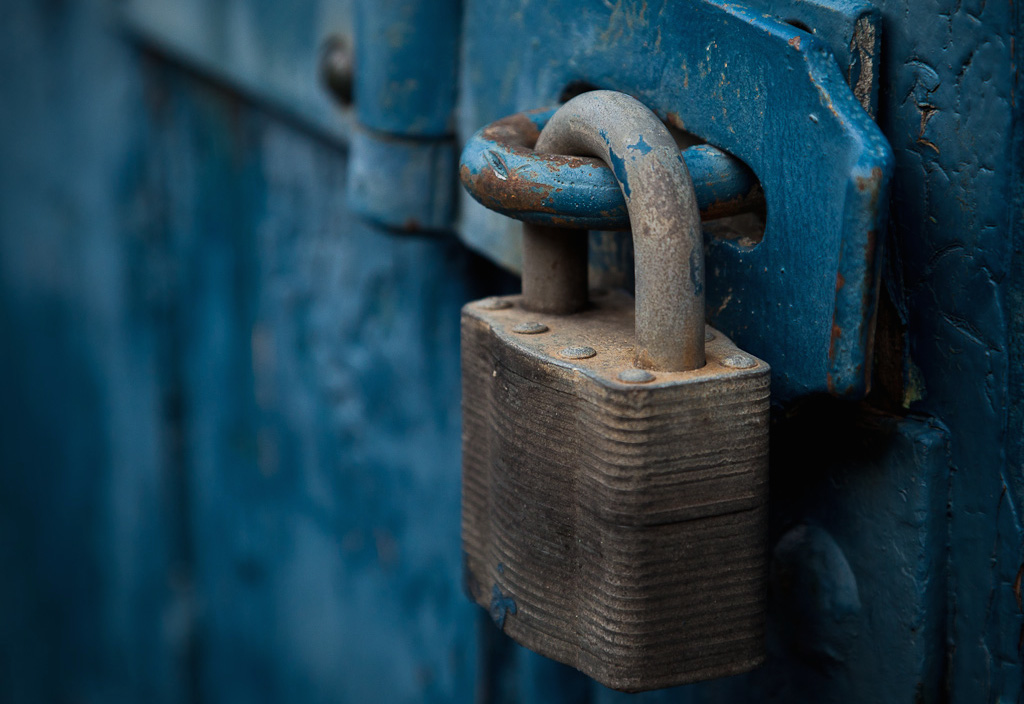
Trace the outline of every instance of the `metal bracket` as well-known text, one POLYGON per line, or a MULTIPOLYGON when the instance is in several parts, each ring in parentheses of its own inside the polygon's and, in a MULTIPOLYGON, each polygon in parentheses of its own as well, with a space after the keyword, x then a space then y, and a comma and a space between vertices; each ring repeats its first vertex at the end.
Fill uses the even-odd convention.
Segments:
MULTIPOLYGON (((763 189, 767 211, 763 241, 753 244, 718 237, 707 240, 707 296, 709 321, 746 349, 769 362, 774 370, 773 395, 778 401, 821 391, 852 399, 863 396, 869 388, 880 257, 878 244, 885 222, 892 156, 890 147, 848 84, 829 47, 821 39, 792 25, 736 5, 711 2, 669 3, 657 11, 642 3, 583 2, 570 17, 538 8, 527 23, 514 20, 501 28, 501 52, 495 52, 494 15, 517 17, 521 2, 512 0, 484 3, 471 0, 466 8, 464 66, 467 102, 461 109, 472 129, 530 105, 551 104, 568 85, 582 83, 632 94, 672 124, 739 158, 755 173, 763 189), (476 76, 524 76, 511 82, 475 81, 476 76)), ((508 227, 464 197, 462 237, 472 247, 508 260, 508 227)), ((872 15, 847 11, 850 18, 872 15)))

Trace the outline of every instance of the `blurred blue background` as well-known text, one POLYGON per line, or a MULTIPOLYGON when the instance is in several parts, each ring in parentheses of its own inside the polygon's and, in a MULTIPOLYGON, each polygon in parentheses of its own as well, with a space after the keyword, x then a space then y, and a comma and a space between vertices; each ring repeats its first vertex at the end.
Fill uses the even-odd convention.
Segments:
MULTIPOLYGON (((396 702, 468 700, 476 686, 475 609, 460 593, 458 308, 495 274, 449 238, 401 238, 361 224, 345 209, 346 149, 331 133, 262 107, 202 68, 184 65, 128 29, 111 5, 89 0, 3 0, 0 7, 0 608, 0 702, 396 702)), ((184 33, 203 34, 199 13, 225 13, 228 5, 195 3, 196 21, 184 33)), ((302 43, 301 26, 279 26, 281 42, 302 43)), ((300 85, 319 96, 315 62, 300 85)), ((317 41, 301 49, 315 58, 317 41)))

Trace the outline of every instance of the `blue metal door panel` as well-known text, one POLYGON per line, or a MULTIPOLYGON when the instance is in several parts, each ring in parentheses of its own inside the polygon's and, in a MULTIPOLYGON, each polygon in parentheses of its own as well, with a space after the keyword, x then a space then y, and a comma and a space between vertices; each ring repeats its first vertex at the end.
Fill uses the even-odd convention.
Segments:
MULTIPOLYGON (((548 105, 582 64, 558 65, 561 56, 585 56, 599 36, 649 27, 666 8, 644 2, 444 3, 256 2, 9 2, 0 15, 0 438, 0 701, 23 702, 654 702, 1021 702, 1024 473, 1024 270, 1022 266, 1021 17, 1013 4, 876 2, 883 27, 877 120, 895 155, 872 394, 862 403, 803 397, 778 408, 773 425, 769 663, 749 675, 636 696, 614 692, 509 642, 460 592, 458 310, 470 298, 513 289, 516 282, 445 235, 400 236, 386 226, 451 228, 454 147, 487 122, 514 110, 548 105), (328 35, 364 43, 362 57, 389 55, 367 35, 400 25, 394 62, 362 89, 363 110, 338 107, 319 85, 317 60, 328 35), (431 44, 441 55, 428 90, 402 88, 401 73, 423 74, 431 44), (459 102, 452 104, 455 37, 462 23, 459 102)), ((466 209, 460 221, 491 254, 508 249, 501 217, 466 209)), ((776 15, 800 4, 749 0, 755 11, 776 15)), ((653 62, 649 52, 603 60, 653 62)))
POLYGON ((305 0, 285 3, 269 1, 238 0, 161 2, 150 0, 126 0, 118 6, 119 18, 132 36, 161 52, 255 100, 302 123, 306 126, 343 143, 348 141, 351 117, 348 110, 340 109, 318 81, 318 64, 326 41, 333 36, 352 43, 352 0, 305 0))
POLYGON ((108 31, 94 5, 12 2, 0 8, 0 60, 6 77, 0 81, 0 374, 0 684, 0 700, 12 702, 182 702, 188 680, 174 632, 182 622, 180 588, 167 574, 182 548, 172 519, 178 512, 174 487, 175 456, 168 444, 161 407, 172 393, 164 353, 168 340, 162 320, 167 299, 161 284, 168 260, 161 245, 140 228, 126 229, 136 204, 126 193, 137 155, 138 68, 135 57, 108 31))
POLYGON ((210 701, 271 702, 372 701, 381 695, 394 702, 450 701, 473 688, 472 612, 459 591, 458 510, 458 384, 458 308, 472 294, 463 282, 467 259, 452 242, 393 238, 357 224, 344 205, 345 161, 342 154, 190 80, 163 71, 150 89, 166 93, 150 153, 158 154, 156 179, 167 166, 188 173, 187 186, 171 181, 169 198, 181 204, 183 217, 168 234, 180 258, 182 369, 189 490, 188 530, 195 537, 196 646, 201 656, 199 694, 210 701))

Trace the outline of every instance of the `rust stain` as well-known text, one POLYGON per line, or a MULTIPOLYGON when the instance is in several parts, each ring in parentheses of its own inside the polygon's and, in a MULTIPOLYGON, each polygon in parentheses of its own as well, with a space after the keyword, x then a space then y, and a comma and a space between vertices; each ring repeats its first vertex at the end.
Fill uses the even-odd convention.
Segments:
MULTIPOLYGON (((528 219, 534 214, 562 216, 543 220, 553 225, 580 227, 577 218, 566 215, 550 203, 554 194, 563 193, 573 185, 574 173, 584 168, 609 170, 609 166, 598 158, 540 153, 533 151, 541 130, 529 115, 548 111, 542 110, 514 114, 490 124, 482 130, 481 137, 494 145, 486 161, 492 162, 474 171, 464 163, 459 170, 460 179, 475 199, 485 206, 515 218, 528 219), (543 169, 560 177, 548 183, 536 172, 543 169), (501 163, 498 172, 491 157, 501 163)), ((702 219, 709 220, 764 208, 764 193, 756 184, 748 193, 707 203, 701 210, 702 219)), ((668 122, 679 129, 686 129, 678 113, 671 112, 665 116, 668 122)), ((617 210, 600 214, 605 217, 622 218, 622 212, 617 210)))
POLYGON ((1024 603, 1022 603, 1022 580, 1024 580, 1024 565, 1022 565, 1018 571, 1013 586, 1014 593, 1016 598, 1018 609, 1020 612, 1024 613, 1024 603))
POLYGON ((528 113, 516 113, 492 123, 483 129, 482 136, 489 140, 508 145, 514 150, 532 151, 540 134, 540 130, 528 116, 528 113))
POLYGON ((730 199, 725 199, 711 202, 701 209, 701 217, 705 220, 713 220, 718 218, 750 212, 755 212, 765 206, 764 194, 760 186, 755 186, 750 192, 730 199))
POLYGON ((830 358, 834 358, 835 352, 835 347, 838 341, 842 336, 842 328, 834 321, 831 328, 830 345, 829 354, 830 358))
POLYGON ((558 214, 557 210, 546 203, 555 187, 551 185, 537 183, 523 179, 517 170, 510 170, 504 180, 488 167, 474 174, 467 165, 460 168, 460 178, 470 192, 480 202, 488 208, 508 213, 533 212, 558 214))
POLYGON ((647 349, 639 349, 636 354, 635 361, 635 367, 642 369, 655 369, 657 366, 652 359, 647 349))
POLYGON ((918 138, 920 139, 924 137, 924 133, 929 122, 938 110, 936 106, 926 103, 917 105, 921 114, 918 138))
POLYGON ((832 376, 831 372, 826 372, 826 383, 830 393, 837 396, 845 396, 850 394, 853 390, 853 386, 849 385, 843 389, 837 388, 835 381, 832 376))
POLYGON ((795 49, 799 50, 801 41, 799 36, 795 36, 787 42, 789 46, 793 47, 795 49))
MULTIPOLYGON (((831 96, 824 92, 820 95, 823 99, 828 110, 838 119, 843 120, 843 118, 835 107, 832 100, 831 96)), ((818 83, 813 74, 809 73, 809 77, 812 83, 821 90, 821 86, 818 85, 818 83)))
MULTIPOLYGON (((881 167, 876 166, 872 168, 870 177, 857 177, 856 182, 857 187, 860 192, 871 192, 871 200, 868 207, 873 214, 877 212, 880 189, 883 179, 883 173, 881 167)), ((869 233, 869 239, 873 242, 876 233, 873 231, 869 233)))
POLYGON ((665 116, 668 123, 673 126, 681 130, 687 130, 684 122, 679 115, 675 112, 667 112, 665 116))
MULTIPOLYGON (((838 341, 842 337, 843 331, 834 315, 831 329, 829 351, 829 359, 834 360, 838 341)), ((837 294, 845 285, 845 279, 841 272, 837 272, 835 290, 837 294)), ((830 389, 832 386, 831 377, 828 382, 830 389)))
POLYGON ((877 186, 882 177, 882 171, 880 167, 877 166, 872 168, 871 175, 868 177, 857 177, 857 188, 862 192, 873 189, 877 190, 877 186))

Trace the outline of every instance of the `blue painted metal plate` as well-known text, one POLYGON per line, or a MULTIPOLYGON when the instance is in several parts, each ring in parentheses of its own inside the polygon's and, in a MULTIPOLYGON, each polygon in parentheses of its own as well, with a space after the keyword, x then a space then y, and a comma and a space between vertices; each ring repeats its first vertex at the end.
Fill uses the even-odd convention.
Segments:
MULTIPOLYGON (((768 207, 764 241, 750 248, 730 239, 711 239, 708 248, 708 311, 710 321, 774 367, 773 394, 778 400, 822 391, 853 399, 868 391, 878 278, 878 237, 884 226, 892 156, 887 142, 855 97, 825 43, 794 27, 734 5, 707 3, 668 4, 658 11, 645 5, 611 6, 597 1, 578 4, 572 13, 539 11, 526 20, 516 0, 467 4, 465 69, 469 86, 460 113, 467 133, 501 116, 553 102, 568 85, 583 83, 633 94, 673 125, 739 157, 754 171, 763 187, 768 207), (493 21, 495 15, 513 18, 499 29, 493 21)), ((469 245, 485 251, 499 237, 468 204, 461 235, 469 245)))
POLYGON ((352 211, 378 225, 400 232, 451 232, 455 205, 454 178, 456 158, 453 118, 457 81, 460 16, 459 0, 364 0, 355 2, 355 63, 354 94, 356 115, 360 129, 353 132, 347 196, 352 211))
POLYGON ((320 82, 319 62, 324 41, 330 36, 340 36, 351 41, 353 32, 353 0, 291 0, 285 3, 274 0, 173 0, 125 0, 121 9, 121 19, 136 37, 203 73, 226 83, 242 94, 302 122, 308 127, 339 142, 346 143, 350 132, 351 110, 339 108, 320 82))

